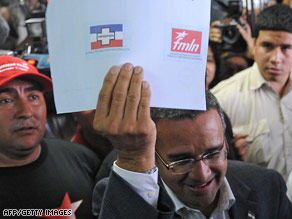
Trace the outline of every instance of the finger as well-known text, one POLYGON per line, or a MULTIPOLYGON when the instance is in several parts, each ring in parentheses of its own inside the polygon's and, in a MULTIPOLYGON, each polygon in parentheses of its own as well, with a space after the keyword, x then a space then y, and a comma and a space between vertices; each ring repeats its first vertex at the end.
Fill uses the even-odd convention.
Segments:
POLYGON ((240 33, 243 38, 247 43, 248 45, 254 42, 253 41, 251 34, 251 30, 248 24, 246 24, 246 29, 244 29, 241 25, 237 25, 237 27, 240 33))
POLYGON ((250 34, 251 37, 251 28, 249 24, 247 23, 245 24, 247 32, 250 34))
POLYGON ((221 29, 217 28, 211 28, 210 33, 210 37, 209 35, 210 41, 218 42, 221 42, 222 40, 222 33, 221 29))
POLYGON ((139 104, 138 115, 138 121, 146 121, 150 119, 151 119, 150 114, 150 108, 151 92, 149 83, 147 81, 143 81, 141 91, 141 99, 139 104))
POLYGON ((244 150, 249 147, 249 144, 247 142, 243 142, 240 146, 241 150, 244 150))
POLYGON ((246 31, 241 25, 237 24, 236 26, 243 38, 246 38, 247 33, 246 32, 246 31))
POLYGON ((220 39, 222 35, 222 31, 221 30, 216 28, 216 31, 214 28, 211 32, 210 30, 210 36, 220 37, 220 39))
POLYGON ((112 93, 118 77, 118 73, 120 72, 120 67, 116 66, 112 66, 107 74, 104 79, 103 84, 103 85, 100 91, 96 109, 95 118, 99 120, 108 116, 110 109, 110 105, 112 97, 112 93))
POLYGON ((242 151, 241 158, 243 161, 247 161, 249 152, 249 148, 248 147, 246 148, 242 151))
POLYGON ((245 153, 248 152, 248 147, 244 147, 241 152, 242 156, 243 155, 247 154, 245 153))
POLYGON ((210 31, 214 34, 216 34, 221 35, 221 31, 222 33, 221 29, 217 28, 212 28, 212 31, 210 31))
POLYGON ((217 20, 217 21, 212 22, 210 26, 213 27, 219 26, 221 23, 221 22, 217 20))
POLYGON ((120 120, 123 118, 124 114, 126 99, 128 92, 129 86, 131 79, 133 71, 133 65, 130 63, 125 63, 122 67, 120 73, 119 73, 117 81, 113 91, 111 105, 109 116, 115 118, 115 120, 120 120))
POLYGON ((144 72, 142 67, 138 66, 134 68, 134 73, 132 76, 129 90, 126 101, 126 105, 124 119, 126 119, 128 121, 137 121, 138 107, 141 97, 141 89, 143 78, 144 72))
POLYGON ((209 40, 215 42, 219 42, 220 43, 222 41, 221 36, 210 35, 209 40))
POLYGON ((246 153, 246 151, 250 148, 248 147, 239 147, 241 148, 236 147, 238 154, 242 157, 244 157, 246 153))
POLYGON ((242 151, 243 149, 244 148, 250 145, 244 140, 242 139, 240 140, 239 140, 236 142, 235 142, 234 146, 235 144, 235 149, 236 147, 238 151, 242 151))
POLYGON ((247 22, 245 18, 241 16, 239 19, 242 24, 248 23, 247 22))
POLYGON ((222 42, 221 38, 217 38, 213 37, 214 38, 210 38, 210 41, 218 43, 221 43, 222 42))
POLYGON ((247 135, 249 134, 237 134, 233 139, 232 141, 235 142, 239 140, 240 139, 244 139, 249 136, 247 135))

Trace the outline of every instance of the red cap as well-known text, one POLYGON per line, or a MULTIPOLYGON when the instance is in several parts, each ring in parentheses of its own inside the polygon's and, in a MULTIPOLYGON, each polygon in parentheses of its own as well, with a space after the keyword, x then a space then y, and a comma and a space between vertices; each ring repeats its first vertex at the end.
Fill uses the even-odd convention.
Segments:
POLYGON ((24 76, 32 79, 39 83, 42 87, 44 91, 44 92, 52 90, 52 81, 50 78, 43 74, 39 73, 37 69, 35 67, 24 60, 19 58, 7 55, 4 55, 0 56, 0 87, 4 85, 8 82, 18 77, 24 76))

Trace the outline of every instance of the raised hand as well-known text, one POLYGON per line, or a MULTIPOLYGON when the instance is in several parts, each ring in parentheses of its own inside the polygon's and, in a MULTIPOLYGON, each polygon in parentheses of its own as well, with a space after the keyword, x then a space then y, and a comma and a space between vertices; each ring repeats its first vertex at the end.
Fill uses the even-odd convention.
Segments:
POLYGON ((117 161, 117 165, 125 169, 137 172, 143 172, 153 168, 155 164, 155 155, 156 127, 150 116, 150 97, 151 95, 149 83, 143 80, 144 71, 143 68, 138 66, 134 67, 131 63, 126 63, 121 68, 117 66, 113 66, 105 76, 102 88, 99 94, 98 102, 93 125, 94 129, 101 135, 109 139, 116 150, 118 155, 117 161))
POLYGON ((235 146, 240 156, 242 161, 247 161, 249 152, 249 144, 246 140, 246 138, 249 136, 246 134, 239 134, 235 136, 233 140, 235 146))
POLYGON ((252 37, 252 33, 250 25, 242 18, 240 18, 241 24, 242 22, 245 26, 245 28, 238 24, 237 27, 241 35, 246 42, 248 47, 246 55, 248 56, 246 57, 253 59, 253 52, 254 42, 254 38, 252 37))
POLYGON ((221 43, 222 43, 222 30, 219 28, 217 27, 221 25, 221 22, 219 21, 215 21, 211 23, 210 28, 209 40, 214 42, 221 43))

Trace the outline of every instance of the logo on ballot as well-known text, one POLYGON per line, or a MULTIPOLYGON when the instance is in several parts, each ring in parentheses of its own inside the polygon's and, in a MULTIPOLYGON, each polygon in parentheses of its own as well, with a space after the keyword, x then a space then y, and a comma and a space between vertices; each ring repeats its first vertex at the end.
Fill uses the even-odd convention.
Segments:
POLYGON ((200 54, 201 48, 201 46, 202 32, 190 30, 180 29, 172 28, 171 50, 173 52, 187 53, 196 54, 200 54))
POLYGON ((105 48, 119 47, 123 47, 123 25, 121 24, 113 24, 109 25, 105 25, 91 26, 90 29, 90 34, 91 50, 95 50, 105 48))

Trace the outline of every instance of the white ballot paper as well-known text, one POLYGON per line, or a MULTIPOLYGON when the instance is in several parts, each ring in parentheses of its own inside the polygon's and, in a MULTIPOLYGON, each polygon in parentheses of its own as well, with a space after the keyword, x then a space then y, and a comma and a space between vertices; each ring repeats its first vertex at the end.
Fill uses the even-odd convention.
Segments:
POLYGON ((144 77, 150 84, 152 93, 151 106, 158 107, 192 109, 205 110, 205 73, 210 21, 210 0, 51 0, 48 5, 46 17, 51 73, 53 84, 55 102, 58 113, 63 113, 95 109, 99 93, 105 75, 112 65, 121 65, 126 62, 130 62, 134 65, 141 65, 144 69, 144 77))

